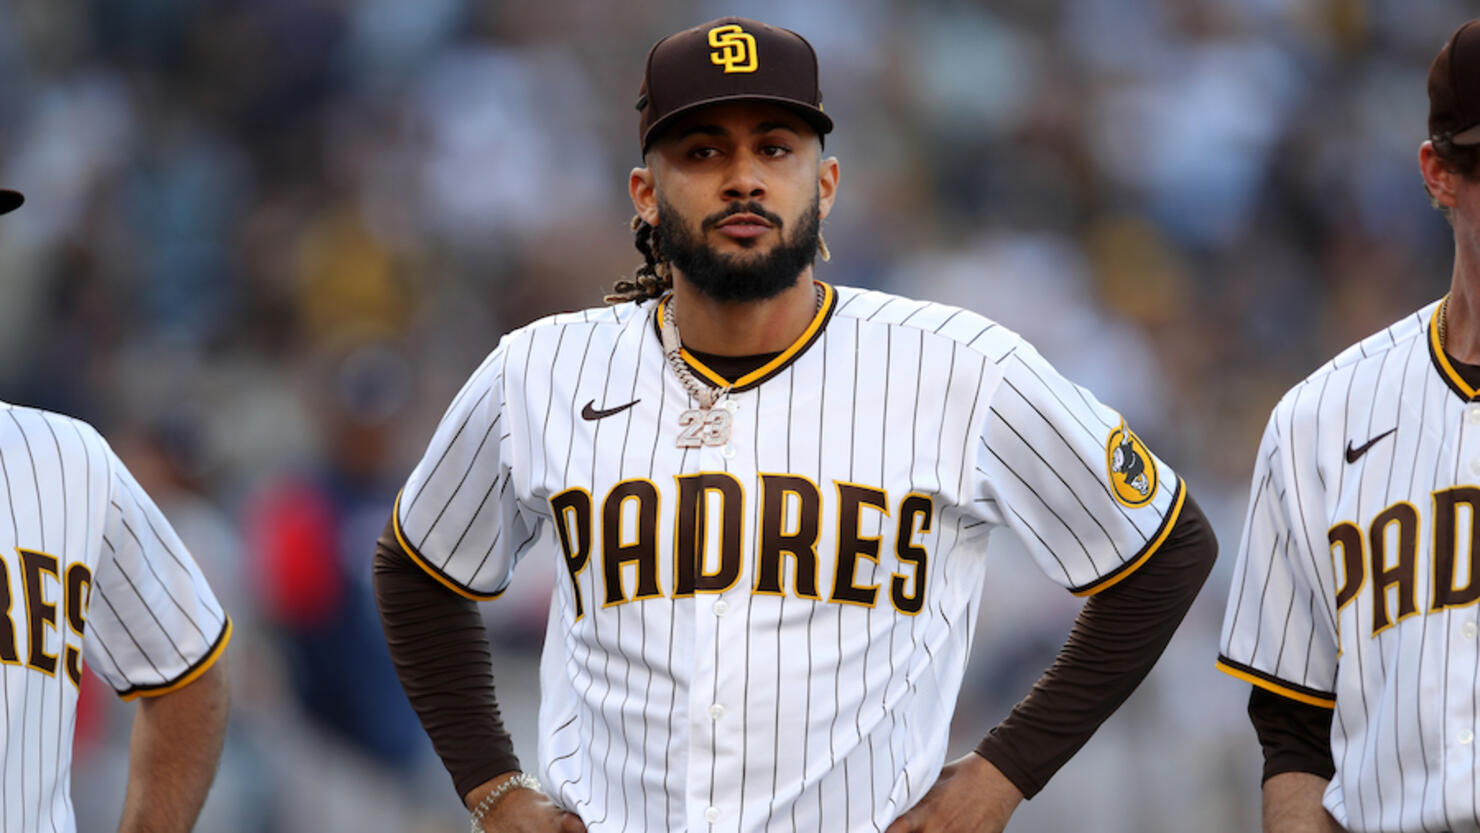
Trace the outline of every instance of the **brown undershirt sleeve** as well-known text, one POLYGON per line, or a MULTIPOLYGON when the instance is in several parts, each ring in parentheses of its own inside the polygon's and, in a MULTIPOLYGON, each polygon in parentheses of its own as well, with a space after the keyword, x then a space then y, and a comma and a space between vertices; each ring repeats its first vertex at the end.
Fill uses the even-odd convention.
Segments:
POLYGON ((496 775, 520 768, 510 738, 503 725, 495 696, 490 643, 475 601, 455 594, 418 566, 400 543, 390 523, 378 540, 373 566, 374 590, 391 658, 406 694, 450 775, 460 798, 496 775))
POLYGON ((992 763, 1028 798, 1032 798, 1083 745, 1147 675, 1185 615, 1209 573, 1217 553, 1217 540, 1204 514, 1189 493, 1179 517, 1162 547, 1131 575, 1087 600, 1058 658, 1011 713, 980 742, 975 751, 992 763))
POLYGON ((1284 772, 1307 772, 1328 780, 1333 777, 1335 770, 1330 743, 1333 709, 1298 702, 1256 686, 1251 686, 1252 690, 1248 705, 1248 713, 1260 742, 1264 757, 1262 781, 1284 772))

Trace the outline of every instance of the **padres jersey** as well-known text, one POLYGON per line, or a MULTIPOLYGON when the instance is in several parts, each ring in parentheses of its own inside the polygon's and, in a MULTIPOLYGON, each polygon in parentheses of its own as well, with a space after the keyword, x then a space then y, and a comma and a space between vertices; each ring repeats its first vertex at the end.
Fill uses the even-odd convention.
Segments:
POLYGON ((90 426, 62 416, 0 403, 0 615, 0 681, 3 685, 0 769, 0 831, 68 833, 75 830, 70 793, 70 762, 79 685, 84 663, 126 699, 170 692, 198 677, 224 649, 231 627, 192 559, 164 518, 104 441, 90 426))
POLYGON ((1274 409, 1258 453, 1249 510, 1223 629, 1219 667, 1251 683, 1306 703, 1333 707, 1332 748, 1336 771, 1323 800, 1333 817, 1353 831, 1480 831, 1480 762, 1474 738, 1480 716, 1480 670, 1475 603, 1480 592, 1480 394, 1459 378, 1437 343, 1436 303, 1350 348, 1291 390, 1274 409))
MULTIPOLYGON (((796 343, 737 383, 722 404, 733 417, 727 443, 683 448, 682 413, 696 406, 664 358, 654 320, 667 299, 554 316, 506 336, 456 397, 397 502, 396 521, 401 543, 433 576, 463 595, 486 600, 505 591, 515 565, 551 526, 547 552, 560 566, 542 660, 539 777, 557 802, 580 816, 591 831, 879 831, 919 800, 937 778, 978 611, 987 537, 995 528, 1013 528, 1048 575, 1076 593, 1091 594, 1128 575, 1158 547, 1174 522, 1185 493, 1176 474, 1147 450, 1115 413, 1063 378, 1017 334, 968 311, 873 292, 825 286, 819 312, 796 343)), ((686 353, 691 371, 717 381, 717 374, 686 353)))

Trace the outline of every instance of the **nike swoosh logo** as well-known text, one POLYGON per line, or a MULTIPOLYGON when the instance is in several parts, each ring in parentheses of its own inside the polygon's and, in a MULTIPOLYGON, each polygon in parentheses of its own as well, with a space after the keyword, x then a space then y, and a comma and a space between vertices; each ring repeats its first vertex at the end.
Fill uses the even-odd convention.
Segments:
POLYGON ((581 412, 582 418, 589 421, 599 420, 619 413, 628 409, 638 404, 641 400, 635 400, 626 404, 614 408, 608 409, 598 410, 594 408, 594 399, 585 404, 581 412))
POLYGON ((1354 448, 1349 440, 1346 450, 1346 461, 1350 464, 1354 463, 1368 451, 1373 445, 1396 431, 1396 427, 1374 437, 1360 447, 1354 448))

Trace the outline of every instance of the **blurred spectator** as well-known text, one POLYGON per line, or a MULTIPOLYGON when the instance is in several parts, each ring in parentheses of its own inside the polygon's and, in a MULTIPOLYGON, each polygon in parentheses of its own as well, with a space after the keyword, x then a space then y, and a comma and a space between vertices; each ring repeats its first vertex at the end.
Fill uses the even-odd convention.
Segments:
POLYGON ((322 729, 383 766, 403 772, 413 771, 431 749, 391 667, 374 605, 366 549, 384 526, 402 474, 387 465, 390 442, 410 395, 411 381, 404 357, 382 344, 367 344, 349 350, 332 362, 321 386, 309 393, 319 419, 323 459, 304 461, 300 470, 268 486, 253 501, 247 515, 261 609, 282 640, 291 686, 307 716, 322 729))

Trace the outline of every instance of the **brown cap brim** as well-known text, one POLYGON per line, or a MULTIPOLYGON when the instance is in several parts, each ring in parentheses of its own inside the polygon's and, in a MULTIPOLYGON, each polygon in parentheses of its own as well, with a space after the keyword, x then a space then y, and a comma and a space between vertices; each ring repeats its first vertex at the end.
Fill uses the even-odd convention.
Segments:
POLYGON ((1453 144, 1460 145, 1471 145, 1480 144, 1480 125, 1477 125, 1453 135, 1450 139, 1453 144))
POLYGON ((696 102, 677 109, 650 125, 643 138, 642 148, 645 154, 651 147, 652 143, 661 136, 662 132, 683 116, 705 107, 717 104, 730 102, 751 101, 775 103, 791 110, 806 121, 817 133, 820 138, 831 131, 834 126, 833 122, 821 109, 810 107, 790 98, 752 94, 737 94, 715 97, 696 102))
POLYGON ((0 189, 0 214, 8 213, 21 206, 24 202, 24 196, 20 193, 16 191, 7 189, 0 189))

